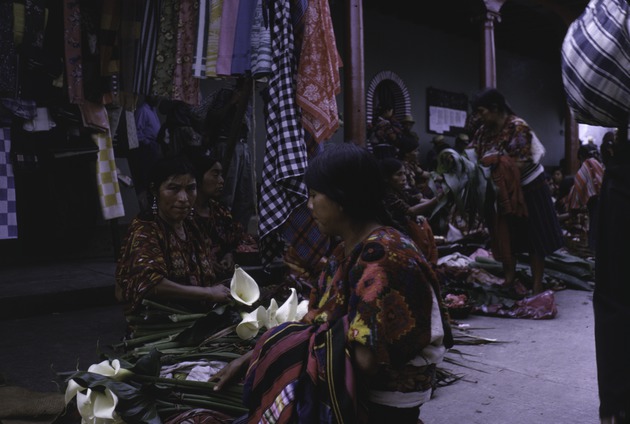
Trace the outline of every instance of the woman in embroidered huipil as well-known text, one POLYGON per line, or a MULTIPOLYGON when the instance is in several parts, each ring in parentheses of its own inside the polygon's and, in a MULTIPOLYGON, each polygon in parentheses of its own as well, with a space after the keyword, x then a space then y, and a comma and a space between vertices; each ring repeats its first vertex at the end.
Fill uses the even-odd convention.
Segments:
POLYGON ((196 185, 193 166, 184 158, 164 158, 157 162, 152 171, 149 186, 153 199, 152 211, 142 213, 131 222, 120 254, 116 271, 116 293, 118 300, 127 303, 128 313, 138 309, 145 298, 154 299, 159 302, 170 302, 186 304, 196 309, 203 309, 216 302, 227 302, 230 298, 230 292, 228 287, 216 283, 209 243, 191 215, 196 196, 196 185))
POLYGON ((387 217, 383 205, 383 182, 376 159, 368 150, 349 143, 330 144, 310 162, 305 178, 309 191, 308 206, 321 232, 340 239, 327 261, 311 292, 308 311, 300 323, 287 323, 269 330, 259 339, 253 352, 227 366, 216 378, 218 390, 245 364, 250 364, 246 379, 246 403, 250 410, 248 422, 256 422, 262 416, 282 416, 281 422, 336 422, 381 423, 387 420, 398 423, 417 423, 420 406, 429 399, 433 388, 436 366, 441 360, 450 341, 448 318, 443 307, 437 279, 430 266, 411 239, 387 224, 387 217), (274 369, 283 369, 281 375, 272 373, 274 369), (282 395, 282 405, 275 402, 282 395))
MULTIPOLYGON (((531 128, 522 118, 516 116, 505 100, 504 96, 495 89, 485 89, 475 96, 472 103, 472 108, 479 125, 474 134, 472 144, 475 148, 478 159, 482 165, 490 167, 492 179, 497 191, 490 191, 486 203, 486 222, 490 232, 492 252, 495 258, 503 263, 506 287, 514 285, 516 275, 516 255, 525 251, 530 254, 534 294, 543 292, 544 257, 562 247, 563 243, 559 222, 553 205, 549 188, 544 177, 544 168, 540 163, 544 150, 531 128)), ((488 184, 489 189, 494 185, 488 184)))

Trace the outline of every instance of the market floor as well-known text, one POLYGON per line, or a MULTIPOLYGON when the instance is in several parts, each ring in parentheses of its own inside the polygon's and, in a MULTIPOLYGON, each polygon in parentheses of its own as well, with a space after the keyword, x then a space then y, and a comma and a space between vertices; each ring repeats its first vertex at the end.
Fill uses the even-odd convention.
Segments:
MULTIPOLYGON (((441 366, 463 378, 450 386, 438 388, 434 398, 422 408, 421 417, 426 424, 478 423, 483 424, 590 424, 598 422, 597 413, 598 403, 593 332, 592 292, 565 290, 555 293, 559 313, 555 319, 542 321, 478 316, 472 315, 459 323, 470 325, 470 335, 495 339, 501 343, 474 345, 457 345, 447 356, 466 366, 460 366, 447 362, 441 366), (465 356, 459 357, 454 350, 461 351, 465 356)), ((84 369, 99 359, 99 351, 107 351, 109 345, 117 343, 123 333, 124 325, 121 307, 117 305, 107 305, 86 309, 21 318, 0 320, 0 377, 5 379, 5 383, 43 392, 59 391, 56 372, 84 369)))

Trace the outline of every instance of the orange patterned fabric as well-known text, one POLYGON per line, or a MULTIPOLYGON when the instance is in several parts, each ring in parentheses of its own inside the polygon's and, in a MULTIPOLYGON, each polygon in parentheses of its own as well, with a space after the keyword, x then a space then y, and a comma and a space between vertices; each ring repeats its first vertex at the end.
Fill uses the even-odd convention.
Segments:
POLYGON ((318 143, 329 139, 339 127, 339 120, 338 109, 335 96, 340 93, 341 87, 339 73, 339 69, 342 65, 341 59, 337 50, 330 12, 327 0, 310 1, 304 17, 304 33, 297 78, 297 102, 302 110, 302 124, 318 143))

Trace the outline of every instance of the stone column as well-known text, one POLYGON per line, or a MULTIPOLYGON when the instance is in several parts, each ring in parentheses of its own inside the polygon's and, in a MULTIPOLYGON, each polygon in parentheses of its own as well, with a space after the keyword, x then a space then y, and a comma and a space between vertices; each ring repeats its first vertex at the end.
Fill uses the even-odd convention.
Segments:
POLYGON ((500 22, 500 9, 506 0, 483 0, 486 8, 486 12, 484 21, 483 38, 483 61, 481 73, 481 88, 496 88, 496 65, 495 52, 494 29, 495 22, 500 22))

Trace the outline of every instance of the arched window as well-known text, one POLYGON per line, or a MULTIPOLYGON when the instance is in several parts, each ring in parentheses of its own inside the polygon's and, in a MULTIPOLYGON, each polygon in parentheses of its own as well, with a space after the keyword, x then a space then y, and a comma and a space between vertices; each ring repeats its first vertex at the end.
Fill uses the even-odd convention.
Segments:
POLYGON ((393 106, 396 118, 400 120, 406 115, 411 115, 411 104, 408 89, 400 77, 391 71, 381 71, 373 77, 369 85, 366 98, 367 102, 366 108, 367 116, 367 122, 372 122, 374 118, 374 113, 380 104, 389 104, 393 106))

